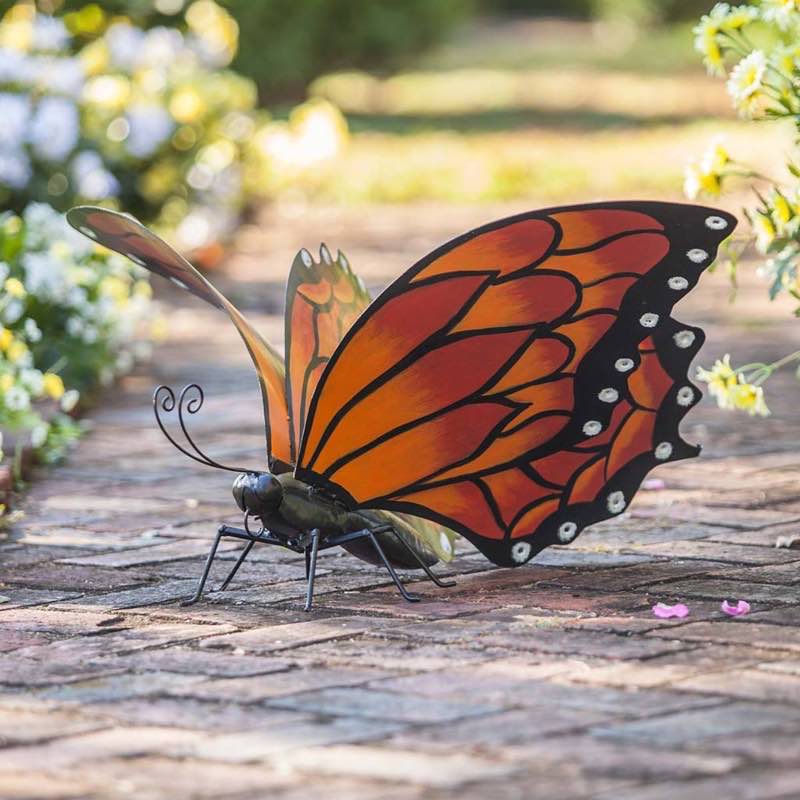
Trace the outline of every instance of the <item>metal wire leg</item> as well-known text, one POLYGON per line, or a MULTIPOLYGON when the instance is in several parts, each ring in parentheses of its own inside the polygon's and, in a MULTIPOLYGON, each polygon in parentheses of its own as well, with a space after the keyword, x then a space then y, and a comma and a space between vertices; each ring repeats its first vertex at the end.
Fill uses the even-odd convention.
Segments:
POLYGON ((408 592, 400 580, 395 570, 387 558, 374 533, 369 532, 369 537, 376 551, 391 577, 397 588, 405 600, 409 602, 418 602, 422 599, 414 594, 408 592))
POLYGON ((207 557, 203 572, 193 596, 180 604, 183 606, 188 606, 194 604, 200 600, 218 547, 223 534, 222 526, 218 531, 213 544, 207 557))
POLYGON ((218 588, 217 591, 225 591, 252 549, 255 543, 254 541, 249 541, 241 553, 235 564, 223 582, 218 588))
POLYGON ((306 602, 304 607, 304 611, 309 612, 311 609, 313 600, 314 584, 320 536, 320 529, 314 529, 311 533, 312 543, 309 551, 307 547, 305 552, 306 558, 306 566, 307 588, 306 602))
POLYGON ((410 555, 414 558, 425 573, 428 578, 438 586, 444 588, 449 588, 457 585, 456 581, 450 581, 444 580, 436 576, 420 556, 405 540, 400 534, 394 531, 396 539, 400 542, 410 555))

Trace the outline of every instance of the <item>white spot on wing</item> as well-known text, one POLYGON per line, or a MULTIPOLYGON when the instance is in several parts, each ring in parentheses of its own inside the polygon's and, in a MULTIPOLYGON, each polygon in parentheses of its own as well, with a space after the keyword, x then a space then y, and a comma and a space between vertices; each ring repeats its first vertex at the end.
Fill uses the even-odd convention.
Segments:
POLYGON ((653 328, 658 324, 659 318, 658 314, 647 312, 641 316, 639 321, 642 326, 646 328, 653 328))
POLYGON ((673 447, 671 443, 665 441, 660 443, 655 449, 654 454, 656 459, 663 461, 669 459, 673 452, 673 447))
POLYGON ((705 223, 707 227, 713 230, 721 230, 726 229, 728 225, 727 221, 723 218, 717 215, 713 215, 706 218, 705 223))
POLYGON ((563 543, 567 543, 571 541, 576 537, 578 530, 576 523, 568 521, 561 524, 558 529, 558 539, 563 543))
POLYGON ((596 435, 601 432, 603 427, 600 421, 594 420, 589 420, 584 424, 582 429, 585 435, 590 436, 596 435))
POLYGON ((607 496, 607 509, 613 514, 619 514, 626 508, 626 500, 623 493, 620 491, 615 491, 607 496))
POLYGON ((531 545, 527 542, 516 542, 511 549, 511 554, 512 558, 515 562, 520 564, 524 563, 529 559, 531 551, 531 545))
POLYGON ((609 403, 614 403, 618 400, 619 394, 617 390, 612 387, 607 387, 599 392, 598 397, 602 402, 609 403))
POLYGON ((676 398, 677 404, 684 407, 691 404, 695 397, 694 390, 688 386, 684 386, 679 389, 676 398))
POLYGON ((707 260, 709 256, 708 252, 702 249, 698 248, 694 248, 687 251, 687 256, 689 260, 696 264, 700 264, 707 260))

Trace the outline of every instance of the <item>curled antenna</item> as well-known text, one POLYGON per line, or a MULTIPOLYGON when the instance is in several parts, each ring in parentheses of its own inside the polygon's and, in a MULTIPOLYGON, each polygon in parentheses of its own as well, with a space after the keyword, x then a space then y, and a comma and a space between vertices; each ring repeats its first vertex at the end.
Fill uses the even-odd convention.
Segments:
POLYGON ((224 465, 211 458, 202 451, 193 440, 187 428, 184 413, 195 414, 201 409, 204 401, 204 394, 202 389, 196 382, 183 387, 176 402, 175 392, 168 386, 161 384, 155 390, 153 396, 153 409, 158 426, 165 437, 175 448, 185 455, 201 464, 219 469, 238 473, 243 472, 255 472, 255 470, 224 465), (168 414, 174 411, 177 406, 178 420, 182 433, 191 450, 183 446, 169 433, 161 417, 161 412, 168 414))

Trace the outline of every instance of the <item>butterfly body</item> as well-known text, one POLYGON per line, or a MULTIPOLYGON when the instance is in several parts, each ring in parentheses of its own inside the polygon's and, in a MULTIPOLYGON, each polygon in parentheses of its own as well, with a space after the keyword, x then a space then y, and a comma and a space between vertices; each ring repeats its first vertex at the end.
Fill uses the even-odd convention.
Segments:
POLYGON ((229 315, 253 359, 263 394, 268 468, 244 474, 233 491, 241 508, 275 530, 278 538, 343 544, 361 558, 391 567, 377 536, 402 559, 408 549, 425 570, 431 553, 445 560, 452 556, 453 530, 467 538, 496 565, 521 566, 547 545, 572 543, 584 528, 625 511, 648 471, 659 464, 697 455, 700 449, 680 438, 679 422, 701 396, 687 375, 691 361, 704 341, 703 331, 672 318, 672 308, 696 283, 736 224, 734 216, 710 207, 648 201, 614 201, 531 211, 485 225, 457 237, 418 261, 372 301, 345 258, 322 245, 318 261, 302 249, 292 264, 287 285, 285 362, 232 304, 170 247, 130 217, 96 208, 74 208, 67 217, 76 229, 176 283, 229 315))
MULTIPOLYGON (((247 472, 238 475, 233 484, 232 492, 239 509, 260 522, 262 527, 291 546, 302 541, 304 532, 318 530, 323 538, 338 537, 366 529, 375 530, 391 526, 392 534, 376 533, 386 555, 394 566, 409 569, 419 568, 419 563, 410 557, 406 546, 396 540, 400 536, 430 567, 438 560, 435 554, 419 542, 412 527, 395 515, 375 510, 350 510, 334 497, 296 478, 291 473, 247 472)), ((379 563, 379 559, 371 548, 356 540, 341 545, 348 551, 371 563, 379 563)))

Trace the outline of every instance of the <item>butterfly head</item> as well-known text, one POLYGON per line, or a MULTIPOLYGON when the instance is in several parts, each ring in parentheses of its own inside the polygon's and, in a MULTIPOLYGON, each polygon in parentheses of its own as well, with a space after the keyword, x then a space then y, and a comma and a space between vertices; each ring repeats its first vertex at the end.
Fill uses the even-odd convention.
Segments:
POLYGON ((269 473, 263 472, 248 472, 239 474, 235 480, 232 489, 234 498, 239 508, 252 516, 263 519, 277 512, 283 500, 283 487, 276 477, 269 473))

